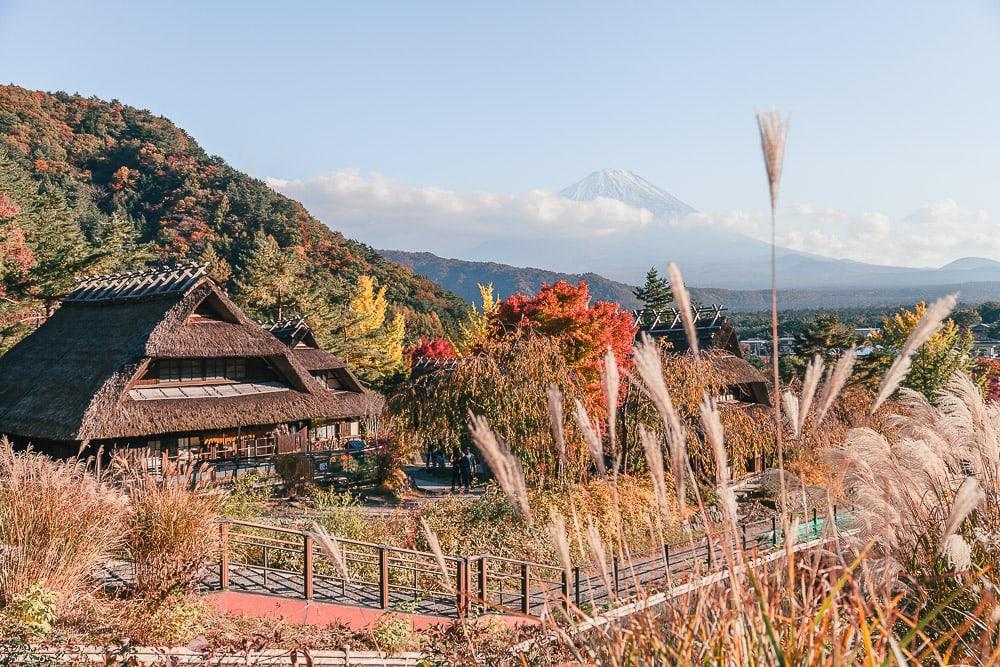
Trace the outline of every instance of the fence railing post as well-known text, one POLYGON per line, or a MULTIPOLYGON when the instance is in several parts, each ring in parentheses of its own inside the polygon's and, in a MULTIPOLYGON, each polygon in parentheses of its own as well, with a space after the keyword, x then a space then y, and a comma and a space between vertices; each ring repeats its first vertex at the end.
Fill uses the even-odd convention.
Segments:
POLYGON ((772 546, 776 546, 778 538, 777 533, 777 528, 776 517, 772 516, 771 519, 772 544, 772 546))
POLYGON ((456 566, 456 584, 457 606, 457 613, 460 618, 465 616, 467 600, 467 587, 468 583, 467 576, 467 560, 458 560, 456 566))
POLYGON ((747 526, 744 522, 741 526, 741 538, 742 550, 746 551, 747 547, 747 526))
POLYGON ((664 543, 664 557, 666 570, 669 575, 670 567, 670 548, 669 544, 664 543))
POLYGON ((224 590, 229 587, 229 567, 230 563, 229 548, 229 525, 226 523, 220 523, 219 529, 220 533, 220 588, 224 590))
POLYGON ((530 606, 529 603, 529 566, 527 562, 522 562, 520 568, 521 571, 520 576, 521 610, 522 614, 528 614, 530 606))
POLYGON ((487 557, 483 557, 479 559, 478 582, 479 596, 484 609, 486 608, 488 599, 487 596, 488 593, 487 588, 488 581, 487 568, 487 557))
POLYGON ((816 508, 813 508, 812 513, 812 517, 813 527, 814 533, 818 532, 818 523, 817 512, 816 508))
POLYGON ((710 536, 706 534, 707 567, 711 570, 713 563, 713 556, 712 541, 710 536))
POLYGON ((380 592, 379 597, 381 609, 387 609, 390 603, 389 576, 389 561, 387 549, 381 546, 378 553, 379 571, 379 588, 380 592))
POLYGON ((303 565, 304 587, 304 595, 306 600, 311 600, 314 594, 313 585, 313 561, 314 555, 313 542, 313 538, 311 534, 306 533, 303 537, 303 544, 304 554, 303 565))
POLYGON ((614 594, 617 598, 619 594, 619 559, 616 554, 613 558, 613 572, 614 594))
POLYGON ((574 588, 575 604, 579 607, 581 603, 581 570, 580 566, 574 566, 574 588))

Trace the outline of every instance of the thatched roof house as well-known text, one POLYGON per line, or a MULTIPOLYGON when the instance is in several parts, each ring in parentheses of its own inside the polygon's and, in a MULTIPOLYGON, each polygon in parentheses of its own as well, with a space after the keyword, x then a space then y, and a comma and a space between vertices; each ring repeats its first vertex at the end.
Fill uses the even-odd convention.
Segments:
MULTIPOLYGON (((756 368, 745 359, 735 330, 730 319, 724 315, 725 307, 717 306, 693 307, 693 318, 699 349, 708 351, 705 359, 713 365, 717 373, 727 381, 728 391, 726 397, 735 401, 768 406, 770 401, 766 380, 756 368)), ((690 344, 678 308, 663 310, 632 310, 638 336, 646 335, 666 343, 671 352, 681 354, 690 350, 690 344)))
POLYGON ((307 359, 325 354, 316 347, 303 346, 303 356, 246 316, 200 266, 191 265, 129 274, 87 278, 62 303, 51 319, 0 358, 0 432, 42 448, 73 449, 72 444, 99 442, 176 451, 185 447, 205 450, 207 442, 232 444, 239 437, 310 432, 310 428, 343 422, 348 434, 357 434, 359 422, 383 409, 382 397, 364 387, 341 362, 320 364, 307 359), (316 377, 315 370, 336 372, 336 387, 316 377))

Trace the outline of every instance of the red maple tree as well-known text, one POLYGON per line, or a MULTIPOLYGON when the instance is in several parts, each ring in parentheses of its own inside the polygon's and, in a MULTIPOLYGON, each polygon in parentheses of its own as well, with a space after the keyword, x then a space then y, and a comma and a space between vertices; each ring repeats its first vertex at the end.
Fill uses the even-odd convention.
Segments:
POLYGON ((575 286, 565 281, 559 281, 553 284, 544 284, 534 297, 516 293, 500 303, 495 318, 496 333, 501 334, 515 330, 524 330, 555 338, 566 361, 578 372, 590 408, 603 408, 600 381, 600 372, 606 352, 610 349, 615 355, 621 371, 627 370, 631 363, 631 349, 636 331, 631 314, 614 303, 603 301, 592 302, 587 284, 583 280, 575 286))
POLYGON ((411 367, 418 358, 453 359, 457 357, 457 353, 453 345, 449 340, 442 338, 429 339, 423 336, 418 344, 404 351, 404 353, 410 361, 411 367))

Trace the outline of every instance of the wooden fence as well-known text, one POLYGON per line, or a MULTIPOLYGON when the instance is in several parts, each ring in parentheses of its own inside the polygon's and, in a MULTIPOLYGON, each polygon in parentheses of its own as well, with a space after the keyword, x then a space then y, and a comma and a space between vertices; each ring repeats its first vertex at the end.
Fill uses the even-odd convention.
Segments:
MULTIPOLYGON (((484 554, 462 557, 444 556, 443 567, 432 553, 358 541, 334 538, 342 564, 335 563, 317 544, 313 533, 239 521, 220 523, 221 554, 216 585, 223 588, 304 598, 310 600, 451 617, 462 616, 471 610, 541 616, 555 608, 567 609, 570 604, 600 606, 633 597, 640 591, 684 581, 687 577, 722 567, 727 547, 740 547, 748 551, 768 551, 786 540, 777 516, 740 525, 737 537, 718 532, 635 554, 613 555, 607 562, 575 566, 568 574, 562 567, 484 554)), ((824 531, 827 522, 815 512, 800 518, 798 540, 811 539, 824 531)))

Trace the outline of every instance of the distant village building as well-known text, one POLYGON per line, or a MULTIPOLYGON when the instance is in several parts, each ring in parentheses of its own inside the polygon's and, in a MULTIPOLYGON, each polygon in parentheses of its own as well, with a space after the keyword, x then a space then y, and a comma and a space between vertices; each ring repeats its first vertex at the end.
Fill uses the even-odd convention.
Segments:
MULTIPOLYGON (((730 319, 724 315, 725 307, 717 305, 693 308, 694 324, 699 348, 708 352, 706 358, 726 383, 726 388, 719 400, 768 406, 770 402, 766 381, 759 371, 744 358, 744 352, 730 319)), ((691 348, 682 322, 680 311, 676 308, 661 310, 632 310, 638 337, 645 335, 668 342, 670 351, 682 354, 691 348)))
POLYGON ((384 399, 361 384, 346 365, 320 348, 302 320, 259 325, 246 316, 200 266, 190 265, 129 274, 88 278, 66 297, 51 318, 0 358, 0 431, 18 443, 59 456, 119 448, 155 467, 162 460, 229 459, 341 446, 339 441, 360 434, 383 411, 384 399))

